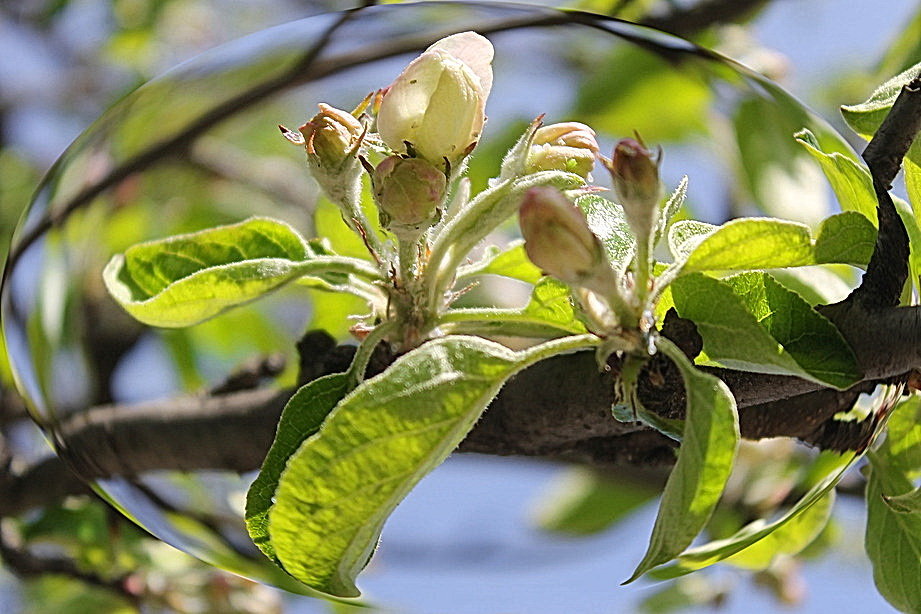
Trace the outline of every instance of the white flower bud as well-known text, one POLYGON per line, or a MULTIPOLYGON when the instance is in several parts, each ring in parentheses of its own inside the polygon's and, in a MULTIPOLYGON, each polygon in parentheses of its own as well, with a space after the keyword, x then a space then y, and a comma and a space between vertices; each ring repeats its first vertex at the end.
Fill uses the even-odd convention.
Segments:
POLYGON ((443 39, 430 47, 406 67, 383 96, 377 116, 377 129, 381 138, 392 150, 402 153, 413 153, 440 168, 445 169, 445 159, 452 166, 469 154, 480 138, 485 121, 485 104, 492 82, 491 62, 494 50, 487 39, 473 32, 464 32, 443 39))

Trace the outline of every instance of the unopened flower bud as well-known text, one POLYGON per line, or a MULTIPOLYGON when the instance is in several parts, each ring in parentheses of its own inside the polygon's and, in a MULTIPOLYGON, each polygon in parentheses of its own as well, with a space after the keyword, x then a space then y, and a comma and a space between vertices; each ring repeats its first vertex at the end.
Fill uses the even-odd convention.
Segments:
POLYGON ((527 173, 548 170, 560 170, 574 173, 588 179, 594 166, 596 156, 599 150, 594 131, 587 125, 576 122, 565 122, 542 127, 536 131, 528 157, 526 168, 527 173))
POLYGON ((377 118, 377 129, 382 140, 394 151, 414 154, 445 170, 445 160, 452 166, 468 154, 479 140, 485 121, 485 103, 491 87, 493 47, 487 39, 473 32, 466 32, 450 36, 435 43, 407 66, 386 91, 381 102, 377 118))
POLYGON ((446 178, 443 172, 425 160, 417 158, 406 158, 395 155, 386 158, 376 167, 372 176, 373 194, 379 210, 382 226, 398 234, 405 233, 417 233, 435 223, 440 215, 439 209, 446 192, 446 178))
POLYGON ((612 176, 614 188, 629 224, 639 241, 650 237, 659 215, 659 207, 663 194, 659 174, 659 160, 642 143, 632 139, 623 139, 615 147, 612 160, 604 162, 612 176))
POLYGON ((590 230, 584 213, 559 190, 553 187, 544 186, 528 189, 519 210, 519 222, 525 241, 525 250, 530 260, 540 268, 567 284, 583 285, 597 277, 609 267, 600 241, 590 230))
POLYGON ((322 103, 319 103, 320 112, 299 128, 304 140, 308 156, 312 158, 323 168, 330 171, 337 169, 347 160, 355 156, 355 145, 363 132, 363 126, 354 116, 347 112, 322 103))

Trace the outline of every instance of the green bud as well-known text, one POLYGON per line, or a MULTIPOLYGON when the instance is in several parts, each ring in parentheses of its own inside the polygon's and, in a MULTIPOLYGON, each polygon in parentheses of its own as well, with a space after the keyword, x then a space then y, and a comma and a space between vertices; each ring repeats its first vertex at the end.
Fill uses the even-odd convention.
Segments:
POLYGON ((638 240, 648 240, 657 222, 663 193, 659 175, 660 156, 655 156, 645 147, 643 143, 633 139, 623 139, 615 146, 612 159, 603 161, 611 174, 615 191, 624 210, 627 221, 638 240))
POLYGON ((406 158, 396 155, 385 158, 375 169, 372 176, 373 194, 379 210, 382 226, 398 234, 415 234, 436 223, 440 215, 440 207, 445 196, 447 185, 445 174, 425 160, 418 158, 406 158))
POLYGON ((579 286, 592 285, 593 280, 603 276, 609 268, 600 240, 590 230, 584 213, 559 190, 552 187, 543 186, 528 189, 519 210, 519 222, 525 241, 525 250, 530 260, 540 268, 567 284, 579 286))
POLYGON ((566 122, 541 127, 536 131, 529 152, 525 170, 529 173, 547 170, 557 170, 571 172, 589 180, 599 150, 594 131, 587 125, 576 122, 566 122))
POLYGON ((339 168, 348 160, 354 158, 356 154, 355 145, 361 137, 364 129, 360 122, 348 112, 320 103, 320 112, 299 128, 304 140, 308 156, 326 170, 331 171, 339 168))

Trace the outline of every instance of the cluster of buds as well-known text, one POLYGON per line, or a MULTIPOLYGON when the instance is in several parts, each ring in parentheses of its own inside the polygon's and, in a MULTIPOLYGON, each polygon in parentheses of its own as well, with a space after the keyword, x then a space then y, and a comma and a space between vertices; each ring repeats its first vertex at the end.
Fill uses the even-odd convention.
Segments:
POLYGON ((438 221, 446 191, 448 176, 474 148, 480 137, 485 121, 485 102, 491 88, 493 48, 488 40, 474 32, 465 32, 441 39, 409 64, 384 93, 377 114, 377 130, 382 141, 397 154, 387 157, 372 172, 373 193, 380 213, 381 224, 402 238, 410 240, 438 221))
POLYGON ((589 180, 600 148, 595 138, 595 132, 587 125, 577 122, 564 122, 541 127, 536 131, 527 157, 526 172, 554 170, 571 172, 589 180))
POLYGON ((627 138, 618 142, 614 149, 612 159, 603 159, 604 164, 611 174, 615 191, 628 223, 638 241, 645 241, 647 245, 658 222, 659 214, 659 207, 663 197, 663 190, 659 175, 659 166, 661 162, 661 151, 654 155, 641 141, 627 138))

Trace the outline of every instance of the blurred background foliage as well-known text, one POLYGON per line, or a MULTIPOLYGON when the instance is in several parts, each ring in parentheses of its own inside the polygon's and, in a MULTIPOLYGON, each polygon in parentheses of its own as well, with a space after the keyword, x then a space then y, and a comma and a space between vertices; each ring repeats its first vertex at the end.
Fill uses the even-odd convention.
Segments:
MULTIPOLYGON (((65 147, 114 101, 179 62, 249 32, 321 12, 353 7, 347 0, 260 0, 242 3, 223 0, 6 0, 0 6, 0 253, 6 253, 11 232, 39 180, 65 147)), ((0 612, 68 613, 99 612, 216 612, 347 611, 349 607, 297 598, 204 565, 150 537, 90 493, 18 517, 0 518, 0 612)), ((756 100, 740 108, 732 125, 710 126, 709 93, 697 80, 683 77, 626 47, 608 55, 574 47, 567 58, 586 78, 575 86, 568 103, 574 112, 608 134, 639 132, 651 143, 676 142, 722 131, 730 176, 716 204, 690 203, 695 216, 714 222, 757 211, 814 222, 829 213, 829 191, 816 167, 783 168, 795 143, 750 140, 744 127, 765 118, 756 100), (681 100, 662 103, 661 91, 681 100)), ((114 200, 153 199, 164 215, 150 216, 150 207, 116 207, 103 227, 89 209, 75 226, 88 243, 98 242, 102 258, 144 238, 210 226, 281 207, 304 227, 328 237, 342 254, 357 248, 334 209, 320 201, 312 213, 303 208, 304 195, 315 193, 297 161, 270 130, 237 126, 246 132, 247 152, 237 152, 224 141, 202 140, 181 163, 171 163, 119 184, 114 200)), ((770 22, 806 9, 804 0, 783 14, 774 10, 780 1, 577 0, 564 6, 660 25, 733 57, 791 88, 845 133, 836 105, 863 100, 877 84, 921 59, 921 8, 911 1, 890 0, 874 10, 891 12, 886 39, 863 45, 859 61, 841 45, 820 68, 801 69, 798 54, 817 52, 805 42, 775 49, 758 40, 770 22)), ((155 348, 137 325, 116 311, 88 314, 105 340, 85 368, 110 371, 94 380, 109 381, 121 358, 130 354, 165 353, 180 389, 195 390, 217 384, 225 373, 254 358, 282 352, 288 366, 274 375, 291 384, 297 363, 290 338, 304 323, 284 309, 284 299, 266 311, 239 311, 190 330, 170 331, 155 348), (228 332, 250 330, 243 343, 228 332)), ((652 499, 660 488, 663 475, 575 468, 559 478, 533 516, 545 531, 571 536, 598 535, 652 499)), ((771 447, 745 447, 734 482, 708 530, 713 537, 728 535, 809 488, 812 468, 823 462, 789 442, 774 442, 771 447)), ((0 408, 0 472, 14 472, 47 450, 12 389, 8 368, 2 369, 3 404, 0 408)), ((636 607, 646 612, 670 612, 693 606, 724 604, 733 582, 718 574, 690 576, 647 593, 636 607)), ((767 567, 758 561, 735 560, 736 567, 757 570, 754 579, 784 603, 795 604, 803 592, 793 556, 776 558, 767 567)), ((361 305, 337 294, 313 290, 308 328, 324 328, 343 340, 349 327, 340 314, 361 311, 361 305)), ((806 549, 798 559, 819 556, 840 539, 838 524, 818 517, 790 538, 806 549)), ((521 126, 513 126, 474 157, 472 179, 480 188, 506 143, 511 143, 521 126)), ((111 391, 107 387, 82 394, 74 403, 110 403, 111 391)), ((851 12, 855 20, 864 3, 822 0, 832 11, 851 12)), ((62 321, 57 328, 63 336, 87 323, 62 321)), ((161 128, 135 117, 139 133, 161 128)), ((821 283, 847 287, 834 275, 821 283)), ((116 395, 130 401, 131 390, 116 395)))

